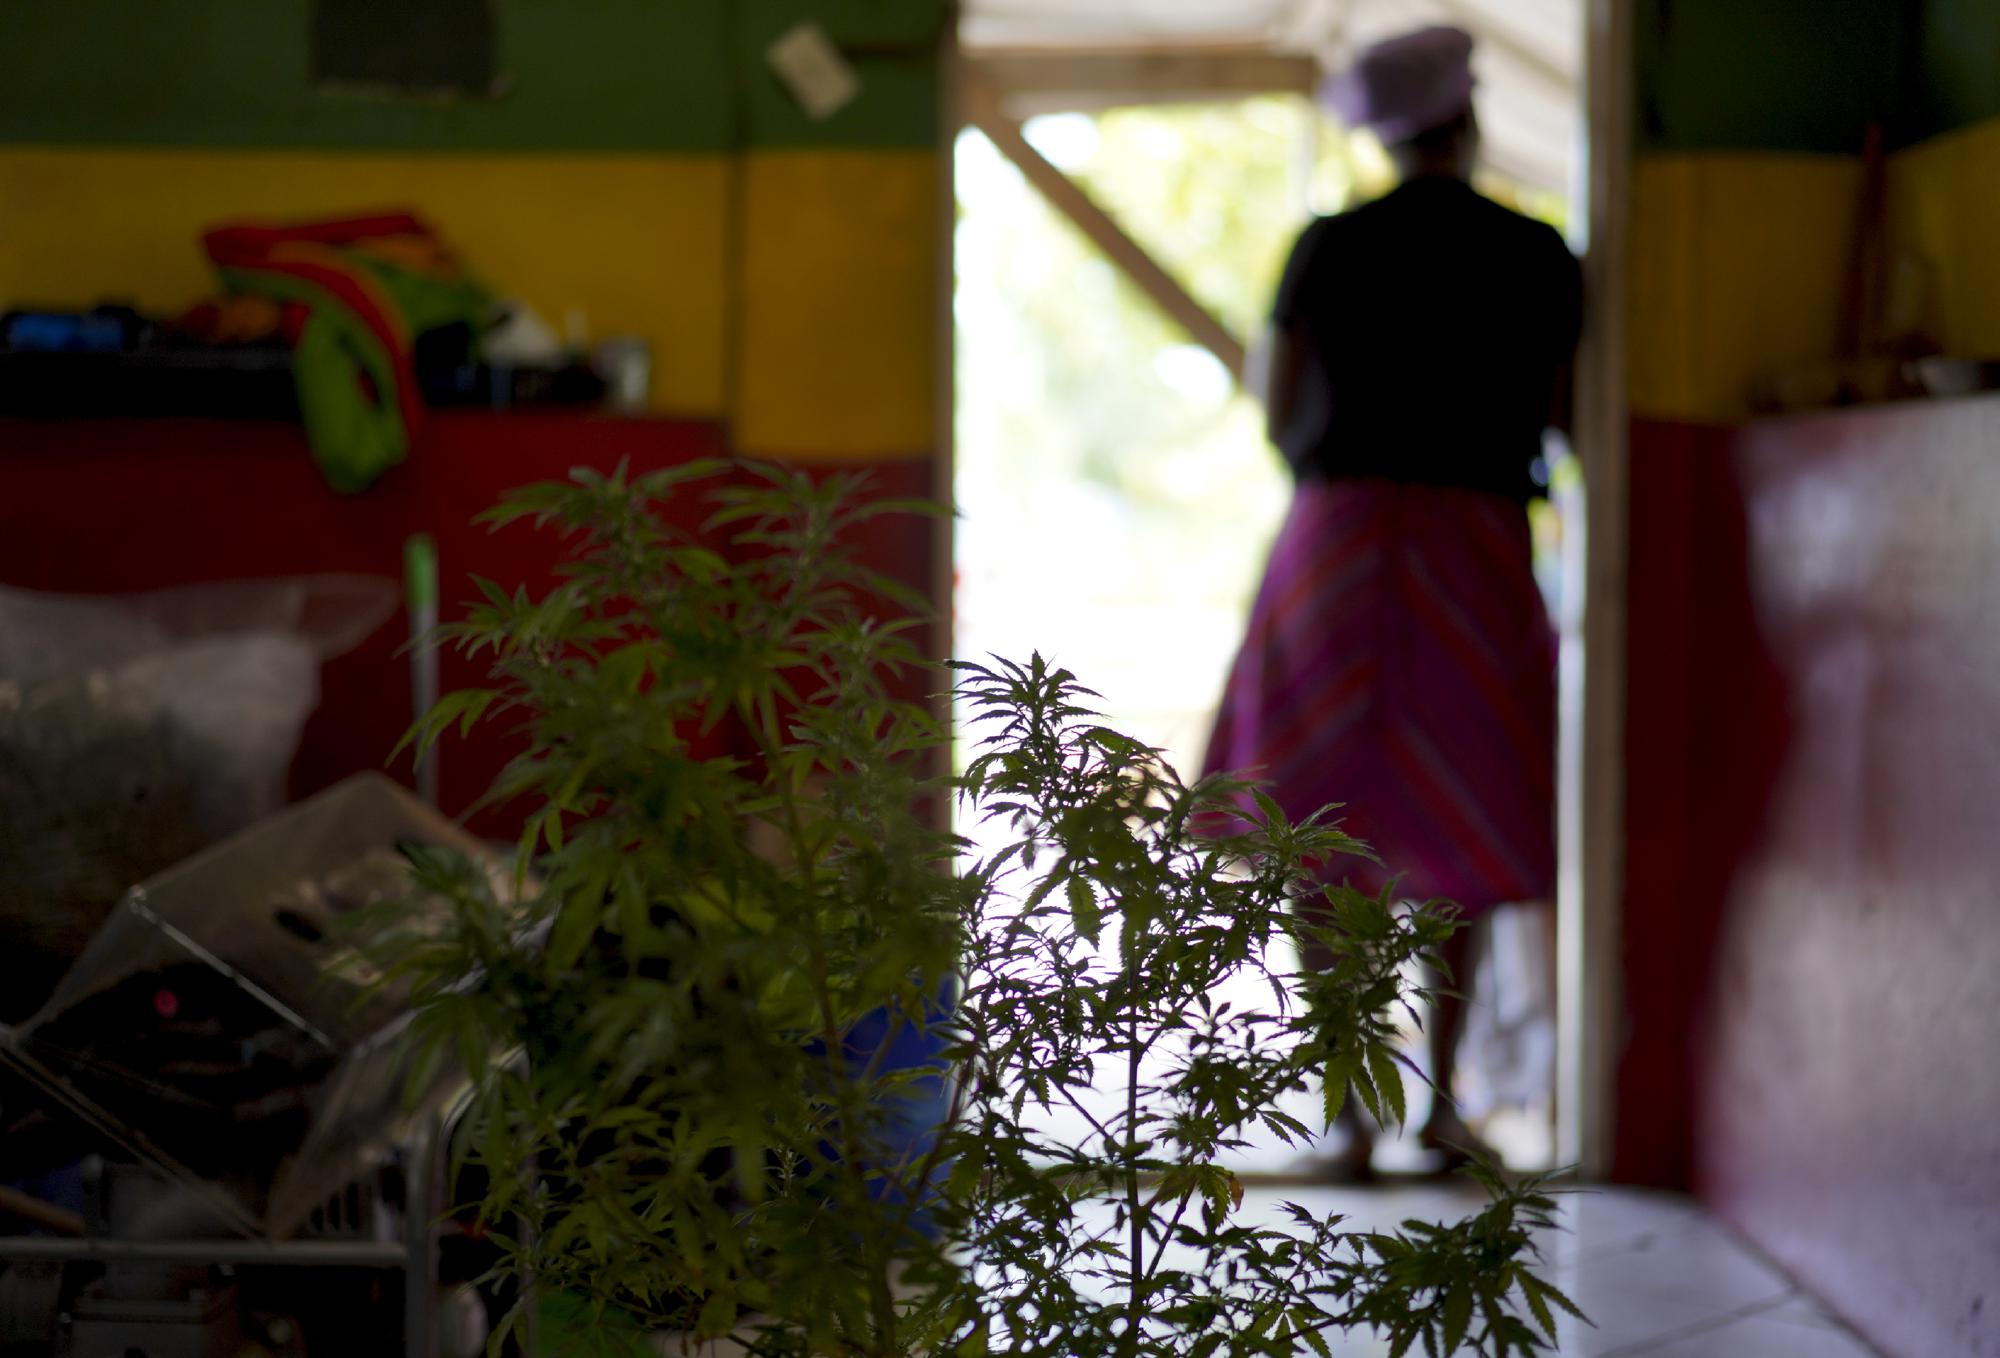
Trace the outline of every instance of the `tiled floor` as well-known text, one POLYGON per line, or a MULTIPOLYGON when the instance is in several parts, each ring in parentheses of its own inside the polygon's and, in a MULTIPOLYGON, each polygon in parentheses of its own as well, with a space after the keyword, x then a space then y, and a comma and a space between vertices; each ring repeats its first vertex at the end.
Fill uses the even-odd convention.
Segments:
MULTIPOLYGON (((1560 1333, 1559 1358, 1871 1358, 1874 1351, 1776 1270, 1687 1200, 1667 1195, 1612 1189, 1580 1191, 1563 1199, 1562 1229, 1545 1244, 1546 1275, 1592 1317, 1593 1327, 1570 1321, 1560 1333)), ((1481 1205, 1480 1191, 1467 1183, 1347 1189, 1252 1188, 1246 1208, 1291 1199, 1318 1211, 1341 1211, 1361 1229, 1393 1225, 1408 1217, 1452 1220, 1481 1205)), ((1378 1342, 1356 1335, 1340 1353, 1367 1358, 1386 1351, 1378 1342)))
MULTIPOLYGON (((1543 1244, 1544 1274, 1591 1316, 1591 1325, 1564 1318, 1556 1358, 1876 1358, 1875 1352, 1811 1298, 1686 1199, 1628 1189, 1581 1190, 1564 1196, 1560 1228, 1543 1244)), ((1346 1189, 1252 1185, 1244 1197, 1243 1214, 1275 1213, 1279 1202, 1294 1201, 1318 1213, 1339 1212, 1358 1230, 1389 1229, 1411 1217, 1449 1222, 1480 1208, 1483 1192, 1465 1181, 1412 1182, 1346 1189)), ((743 1350, 728 1342, 689 1344, 677 1336, 661 1336, 658 1351, 673 1358, 739 1358, 743 1350)), ((1337 1358, 1384 1358, 1388 1345, 1372 1336, 1357 1334, 1334 1340, 1337 1358)))

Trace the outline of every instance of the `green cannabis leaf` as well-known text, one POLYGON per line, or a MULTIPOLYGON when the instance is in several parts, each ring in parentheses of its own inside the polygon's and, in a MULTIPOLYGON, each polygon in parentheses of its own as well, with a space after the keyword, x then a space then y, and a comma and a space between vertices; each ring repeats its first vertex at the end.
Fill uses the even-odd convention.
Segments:
POLYGON ((1280 1101, 1324 1082, 1329 1123, 1349 1087, 1384 1121, 1404 1114, 1395 1015, 1426 997, 1405 978, 1457 927, 1445 906, 1414 909, 1340 885, 1337 863, 1365 851, 1325 813, 1289 822, 1258 788, 1226 776, 1185 783, 1156 751, 1104 725, 1076 677, 1040 657, 957 664, 957 694, 976 744, 962 775, 941 771, 951 732, 927 697, 943 681, 919 650, 918 599, 853 554, 879 517, 917 507, 869 498, 863 483, 756 464, 703 463, 647 475, 587 471, 515 492, 485 517, 560 533, 570 546, 559 585, 540 598, 494 585, 441 635, 491 669, 486 686, 447 697, 411 735, 421 746, 482 721, 508 721, 524 742, 489 794, 523 815, 515 873, 535 886, 526 907, 500 908, 488 875, 447 854, 414 855, 411 888, 452 906, 441 931, 386 930, 377 957, 417 995, 416 1069, 456 1058, 474 1085, 457 1153, 507 1275, 529 1280, 545 1338, 576 1352, 630 1352, 651 1329, 727 1334, 769 1357, 1327 1358, 1338 1331, 1371 1328, 1397 1351, 1523 1353, 1546 1347, 1569 1300, 1530 1270, 1552 1203, 1541 1180, 1511 1186, 1485 1172, 1491 1203, 1465 1222, 1363 1234, 1297 1205, 1253 1213, 1225 1160, 1257 1128, 1300 1143, 1314 1136, 1280 1101), (954 798, 979 841, 950 834, 943 810, 954 798), (1230 1004, 1245 977, 1269 1003, 1230 1004), (1049 1132, 1058 1112, 1086 1134, 1049 1132))

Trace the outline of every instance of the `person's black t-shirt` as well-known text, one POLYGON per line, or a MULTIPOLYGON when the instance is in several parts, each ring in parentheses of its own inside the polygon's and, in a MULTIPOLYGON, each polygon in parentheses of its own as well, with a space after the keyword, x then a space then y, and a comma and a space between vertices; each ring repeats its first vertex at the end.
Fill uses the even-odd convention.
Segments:
POLYGON ((1296 400, 1278 443, 1299 477, 1373 477, 1490 491, 1525 500, 1537 492, 1531 477, 1558 374, 1575 347, 1580 319, 1580 268, 1556 231, 1486 199, 1461 180, 1419 177, 1375 201, 1315 222, 1301 235, 1283 274, 1272 316, 1281 329, 1302 324, 1309 342, 1296 400))

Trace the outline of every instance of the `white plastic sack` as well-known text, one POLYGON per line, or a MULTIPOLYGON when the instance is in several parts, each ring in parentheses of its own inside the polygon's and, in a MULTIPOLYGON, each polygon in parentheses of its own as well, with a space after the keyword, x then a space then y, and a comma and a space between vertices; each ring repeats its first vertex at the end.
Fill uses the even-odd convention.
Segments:
POLYGON ((0 945, 0 1021, 17 1020, 33 1010, 126 888, 280 808, 303 724, 317 703, 321 660, 350 648, 384 622, 397 604, 393 582, 362 577, 317 577, 190 587, 122 597, 79 597, 0 589, 0 945))

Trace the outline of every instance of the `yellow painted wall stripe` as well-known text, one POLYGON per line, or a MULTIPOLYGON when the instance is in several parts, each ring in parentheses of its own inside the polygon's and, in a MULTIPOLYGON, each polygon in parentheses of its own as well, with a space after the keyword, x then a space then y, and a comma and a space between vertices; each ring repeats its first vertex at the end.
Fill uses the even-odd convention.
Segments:
POLYGON ((737 445, 750 454, 782 454, 799 460, 918 459, 935 452, 936 363, 939 158, 929 151, 752 151, 745 159, 742 308, 737 334, 739 370, 734 425, 737 445))
POLYGON ((1938 338, 1948 354, 2000 359, 2000 118, 1922 142, 1892 157, 1889 181, 1893 240, 1925 262, 1938 338))
POLYGON ((70 306, 113 297, 169 313, 213 292, 215 280, 198 246, 201 230, 223 220, 244 217, 297 218, 409 207, 427 219, 462 253, 471 269, 501 295, 523 299, 560 331, 569 312, 582 313, 591 336, 643 335, 653 350, 652 405, 661 412, 708 418, 724 414, 727 286, 728 161, 720 155, 460 154, 94 149, 0 147, 0 299, 70 306))
POLYGON ((170 314, 215 291, 214 277, 198 246, 201 231, 223 220, 308 218, 407 207, 430 220, 494 289, 524 300, 559 329, 570 312, 581 312, 592 335, 640 334, 653 346, 653 408, 692 417, 731 416, 742 450, 824 462, 917 459, 935 454, 940 166, 934 152, 864 150, 752 151, 741 160, 740 240, 731 252, 730 162, 723 156, 466 154, 0 147, 0 300, 74 307, 112 298, 170 314))
POLYGON ((1859 180, 1858 162, 1851 158, 1783 153, 1694 153, 1643 157, 1635 166, 1629 248, 1628 389, 1635 414, 1663 418, 1730 423, 1748 416, 1751 384, 1769 373, 1825 361, 1835 349, 1859 180))
MULTIPOLYGON (((1628 391, 1636 414, 1709 423, 1747 419, 1752 384, 1769 375, 1833 360, 1856 225, 1861 172, 1857 158, 1785 153, 1709 152, 1642 156, 1635 167, 1631 225, 1628 328, 1628 391)), ((2000 358, 2000 144, 2000 118, 1925 141, 1891 156, 1888 169, 1889 237, 1892 253, 1915 260, 1927 282, 1929 323, 1946 352, 1961 357, 2000 358)))

